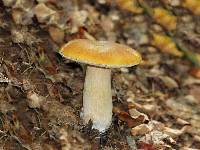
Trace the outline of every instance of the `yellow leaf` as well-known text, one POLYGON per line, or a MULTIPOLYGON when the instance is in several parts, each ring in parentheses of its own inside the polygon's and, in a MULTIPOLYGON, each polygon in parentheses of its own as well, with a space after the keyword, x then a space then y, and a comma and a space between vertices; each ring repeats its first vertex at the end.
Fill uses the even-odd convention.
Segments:
POLYGON ((200 0, 184 0, 183 7, 184 7, 188 9, 196 15, 200 15, 200 0))
POLYGON ((116 2, 119 7, 120 8, 128 11, 134 13, 138 13, 136 14, 141 13, 143 12, 143 9, 137 5, 137 4, 136 0, 116 0, 116 2))
POLYGON ((162 52, 172 54, 172 55, 180 57, 183 56, 183 53, 177 49, 176 45, 175 44, 170 37, 163 35, 155 33, 152 34, 153 36, 152 44, 161 50, 162 52))
POLYGON ((153 17, 156 21, 158 23, 165 27, 166 29, 170 30, 174 30, 176 27, 177 21, 176 17, 170 14, 171 13, 166 10, 162 8, 154 8, 154 12, 153 17))
POLYGON ((197 59, 200 63, 200 54, 196 54, 197 59))

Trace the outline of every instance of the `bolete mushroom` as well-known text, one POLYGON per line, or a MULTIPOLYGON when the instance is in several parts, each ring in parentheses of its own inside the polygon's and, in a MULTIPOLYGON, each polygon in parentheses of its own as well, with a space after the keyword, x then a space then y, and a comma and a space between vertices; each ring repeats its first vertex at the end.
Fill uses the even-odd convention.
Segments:
POLYGON ((86 75, 84 84, 83 97, 83 119, 84 123, 88 123, 90 119, 93 124, 93 128, 97 129, 101 132, 105 131, 111 125, 112 119, 112 103, 111 80, 111 68, 130 67, 138 64, 142 61, 140 54, 133 49, 127 46, 120 44, 112 42, 104 41, 93 41, 85 39, 77 39, 69 42, 62 47, 60 51, 61 55, 69 59, 77 62, 82 63, 88 64, 86 71, 86 75))

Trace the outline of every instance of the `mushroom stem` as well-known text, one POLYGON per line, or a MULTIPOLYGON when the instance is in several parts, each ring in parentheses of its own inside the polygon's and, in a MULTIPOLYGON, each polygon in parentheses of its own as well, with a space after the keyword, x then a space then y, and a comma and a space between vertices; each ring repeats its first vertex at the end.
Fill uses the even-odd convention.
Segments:
POLYGON ((93 128, 97 129, 101 132, 105 131, 110 126, 112 118, 112 102, 111 81, 111 70, 109 69, 88 66, 86 72, 83 94, 83 117, 84 123, 88 123, 89 120, 91 120, 93 124, 93 128))

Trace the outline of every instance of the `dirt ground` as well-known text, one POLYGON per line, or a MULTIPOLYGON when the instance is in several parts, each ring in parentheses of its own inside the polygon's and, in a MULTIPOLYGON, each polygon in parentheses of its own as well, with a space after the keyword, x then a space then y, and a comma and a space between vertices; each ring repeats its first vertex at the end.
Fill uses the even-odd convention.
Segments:
POLYGON ((0 150, 95 150, 99 149, 110 150, 169 150, 200 150, 200 32, 200 0, 154 0, 25 0, 0 0, 0 150), (143 62, 137 66, 112 70, 113 112, 112 125, 105 134, 91 128, 93 124, 84 125, 80 116, 82 105, 82 93, 86 66, 63 58, 59 53, 60 47, 69 41, 78 38, 82 38, 113 41, 128 45, 140 52, 143 58, 143 62))

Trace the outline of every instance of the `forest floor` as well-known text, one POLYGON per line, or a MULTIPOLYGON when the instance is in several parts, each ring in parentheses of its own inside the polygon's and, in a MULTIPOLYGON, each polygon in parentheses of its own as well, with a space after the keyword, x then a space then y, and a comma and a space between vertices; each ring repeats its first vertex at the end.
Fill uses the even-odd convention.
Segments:
POLYGON ((91 149, 120 150, 134 150, 138 149, 145 150, 165 149, 196 150, 200 149, 200 69, 198 68, 200 60, 199 50, 200 44, 200 5, 196 0, 191 0, 190 5, 186 1, 176 0, 145 0, 132 1, 112 0, 36 0, 0 0, 0 150, 87 150, 91 149), (143 58, 143 62, 137 66, 112 70, 113 108, 112 124, 106 133, 102 134, 91 128, 92 124, 84 125, 80 116, 82 105, 82 95, 85 72, 85 65, 79 64, 63 58, 58 52, 61 46, 71 40, 78 38, 83 38, 114 41, 128 45, 140 52, 143 58))

